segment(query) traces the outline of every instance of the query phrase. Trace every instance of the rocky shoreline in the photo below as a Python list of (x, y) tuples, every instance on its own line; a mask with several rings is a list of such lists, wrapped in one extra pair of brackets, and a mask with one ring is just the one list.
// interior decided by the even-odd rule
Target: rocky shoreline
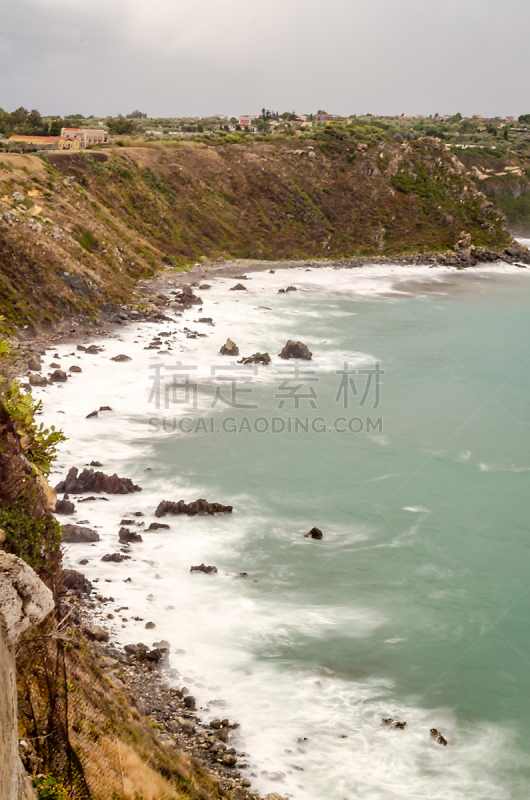
[[(208, 773), (218, 788), (219, 793), (225, 796), (229, 793), (231, 800), (260, 800), (260, 795), (251, 791), (251, 780), (240, 773), (245, 767), (246, 754), (240, 750), (240, 742), (237, 732), (239, 724), (226, 719), (212, 719), (208, 724), (199, 718), (194, 698), (184, 686), (177, 688), (174, 683), (179, 681), (178, 672), (169, 665), (169, 642), (157, 642), (158, 647), (148, 648), (144, 643), (130, 644), (120, 648), (109, 643), (109, 633), (106, 628), (94, 622), (96, 611), (103, 612), (114, 600), (94, 593), (92, 585), (82, 574), (72, 570), (65, 570), (61, 603), (61, 616), (75, 626), (86, 639), (90, 651), (98, 660), (98, 665), (114, 687), (124, 692), (131, 705), (156, 730), (160, 745), (176, 747), (192, 759), (192, 764)], [(286, 800), (278, 793), (269, 793), (264, 800)]]

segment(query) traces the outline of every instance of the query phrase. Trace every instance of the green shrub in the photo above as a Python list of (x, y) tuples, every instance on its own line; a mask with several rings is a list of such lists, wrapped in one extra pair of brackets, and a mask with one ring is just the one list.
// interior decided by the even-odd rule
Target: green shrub
[(44, 428), (43, 424), (38, 425), (35, 421), (35, 415), (41, 409), (42, 403), (36, 400), (29, 394), (24, 394), (17, 382), (12, 382), (2, 392), (0, 386), (0, 405), (14, 422), (18, 434), (24, 441), (24, 450), (29, 461), (46, 477), (50, 474), (52, 464), (56, 457), (57, 446), (67, 438), (53, 426), (49, 429)]
[(38, 572), (45, 568), (50, 555), (56, 552), (62, 540), (62, 530), (60, 525), (53, 516), (49, 515), (42, 519), (35, 519), (24, 512), (25, 503), (22, 501), (9, 508), (0, 508), (0, 526), (4, 531), (6, 536), (4, 546), (5, 551), (16, 555), (25, 561)]
[(66, 791), (63, 786), (62, 782), (53, 777), (40, 775), (32, 781), (32, 785), (36, 789), (37, 799), (40, 800), (67, 800), (68, 796)]
[(77, 233), (76, 238), (81, 247), (90, 253), (95, 250), (96, 250), (98, 246), (98, 242), (94, 235), (90, 230), (86, 229), (82, 229)]

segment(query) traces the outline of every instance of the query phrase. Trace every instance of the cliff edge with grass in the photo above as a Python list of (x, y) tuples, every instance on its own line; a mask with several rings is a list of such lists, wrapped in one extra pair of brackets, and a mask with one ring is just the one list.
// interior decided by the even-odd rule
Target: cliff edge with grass
[(196, 261), (242, 258), (264, 259), (329, 259), (441, 252), (452, 249), (465, 232), (474, 246), (501, 250), (511, 242), (501, 211), (482, 194), (460, 161), (442, 142), (427, 137), (410, 141), (381, 130), (376, 134), (356, 125), (350, 128), (329, 126), (313, 139), (285, 139), (207, 144), (203, 142), (151, 143), (75, 153), (0, 154), (0, 310), (11, 328), (94, 319), (103, 311), (130, 302), (135, 281), (165, 269), (183, 270)]

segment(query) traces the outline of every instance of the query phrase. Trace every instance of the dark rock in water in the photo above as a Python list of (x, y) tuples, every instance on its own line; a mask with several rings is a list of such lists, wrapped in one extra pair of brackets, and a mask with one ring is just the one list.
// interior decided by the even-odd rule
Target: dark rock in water
[(50, 381), (53, 382), (65, 382), (69, 379), (67, 373), (62, 370), (58, 369), (56, 369), (52, 374), (50, 377)]
[(247, 290), (246, 288), (243, 284), (239, 283), (232, 287), (231, 287), (230, 291), (241, 291), (241, 290), (245, 291)]
[(107, 630), (101, 626), (93, 624), (91, 624), (84, 627), (83, 631), (88, 637), (97, 641), (101, 641), (105, 642), (109, 640), (110, 636), (108, 630)]
[(447, 746), (448, 742), (440, 732), (437, 729), (433, 728), (430, 731), (430, 738), (437, 743), (443, 746)]
[(98, 417), (98, 411), (96, 410), (92, 411), (94, 412), (89, 413), (86, 417), (87, 419), (92, 418)]
[(69, 515), (75, 513), (75, 507), (74, 503), (65, 499), (57, 500), (55, 509), (55, 513), (58, 514)]
[(109, 406), (102, 406), (99, 408), (99, 412), (112, 412), (112, 408)]
[(87, 352), (86, 351), (87, 348), (82, 345), (80, 345), (78, 344), (76, 349), (79, 351)]
[(191, 286), (187, 285), (182, 288), (181, 292), (175, 292), (175, 302), (179, 303), (186, 308), (194, 304), (202, 305), (202, 299), (194, 294)]
[(107, 554), (102, 557), (100, 561), (106, 562), (110, 562), (119, 563), (125, 560), (130, 559), (130, 556), (119, 553), (114, 553), (112, 554)]
[(237, 280), (249, 280), (248, 276), (244, 275), (234, 275), (233, 278)]
[(62, 525), (63, 535), (63, 542), (68, 543), (78, 543), (95, 542), (100, 541), (100, 537), (98, 533), (89, 528), (71, 524)]
[(206, 284), (201, 284), (199, 287), (200, 290), (207, 290), (211, 288), (211, 285), (204, 283)]
[(188, 504), (181, 500), (176, 503), (169, 501), (162, 501), (159, 505), (155, 512), (155, 517), (161, 517), (167, 514), (185, 514), (189, 516), (202, 515), (212, 515), (216, 513), (232, 513), (233, 507), (224, 505), (217, 503), (210, 503), (203, 499), (199, 499)]
[(111, 358), (112, 361), (117, 362), (127, 362), (133, 360), (128, 356), (124, 354), (120, 354), (116, 356)]
[(207, 574), (212, 574), (217, 573), (218, 569), (214, 566), (205, 566), (204, 563), (198, 566), (192, 566), (190, 569), (190, 573), (195, 572), (201, 572)]
[(399, 729), (403, 730), (407, 724), (406, 722), (399, 721), (392, 718), (382, 718), (382, 725), (390, 727), (395, 729)]
[(128, 644), (124, 646), (124, 650), (127, 654), (132, 655), (136, 654), (137, 650), (139, 649), (140, 645), (134, 644)]
[(144, 513), (140, 511), (138, 512), (134, 512), (133, 511), (132, 516), (139, 517), (143, 517), (144, 515)]
[(203, 317), (198, 319), (197, 322), (200, 323), (208, 324), (213, 326), (213, 319), (211, 318), (207, 318)]
[(88, 559), (81, 559), (79, 562), (80, 565), (87, 565), (89, 563)]
[(103, 465), (101, 462), (97, 461), (93, 461), (88, 465), (91, 467), (97, 467), (99, 468), (103, 466)]
[(82, 369), (78, 366), (76, 365), (74, 365), (70, 367), (69, 370), (71, 373), (82, 373)]
[(304, 534), (304, 538), (310, 538), (318, 540), (320, 540), (323, 538), (323, 534), (321, 530), (316, 527), (313, 527), (308, 533)]
[(312, 354), (309, 350), (306, 345), (301, 342), (292, 340), (288, 340), (278, 357), (285, 359), (294, 359), (311, 360)]
[(288, 286), (285, 291), (288, 292), (298, 291), (296, 287), (291, 285), (292, 286)]
[(145, 624), (145, 628), (148, 629), (152, 629), (156, 627), (155, 623), (151, 621), (150, 621)]
[(249, 357), (245, 357), (237, 362), (247, 365), (256, 363), (265, 365), (270, 364), (271, 358), (268, 353), (260, 354), (262, 353), (256, 353)]
[(136, 524), (134, 520), (124, 519), (123, 518), (120, 522), (120, 525), (126, 525), (124, 526)]
[(237, 578), (248, 578), (248, 573), (244, 572), (242, 572), (235, 576)]
[(77, 571), (72, 569), (62, 569), (62, 586), (63, 590), (71, 591), (75, 593), (79, 596), (83, 594), (90, 594), (93, 588), (92, 584), (84, 575)]
[(29, 378), (29, 382), (31, 386), (48, 386), (48, 381), (46, 377), (39, 374), (30, 374)]
[(152, 522), (147, 529), (147, 531), (165, 530), (169, 530), (170, 526), (167, 524)]
[(194, 697), (190, 695), (183, 697), (183, 700), (185, 707), (190, 709), (195, 708), (195, 704), (196, 702)]
[(67, 492), (73, 494), (79, 494), (87, 492), (93, 492), (97, 493), (104, 492), (110, 494), (126, 494), (141, 491), (141, 487), (135, 485), (129, 478), (121, 478), (116, 475), (108, 476), (101, 472), (96, 472), (92, 469), (84, 469), (80, 475), (78, 475), (78, 468), (72, 467), (69, 471), (66, 479), (56, 486), (56, 491), (59, 493)]
[(221, 348), (219, 352), (223, 355), (235, 356), (239, 356), (239, 349), (237, 345), (229, 338), (228, 338), (225, 344)]
[(143, 540), (140, 534), (135, 533), (124, 527), (122, 527), (119, 532), (119, 538), (120, 542), (142, 542)]
[(101, 350), (103, 348), (100, 348), (95, 345), (92, 345), (85, 349), (88, 354), (98, 354)]
[(222, 756), (221, 761), (223, 765), (230, 767), (234, 767), (237, 763), (237, 759), (235, 755), (231, 754), (226, 754)]

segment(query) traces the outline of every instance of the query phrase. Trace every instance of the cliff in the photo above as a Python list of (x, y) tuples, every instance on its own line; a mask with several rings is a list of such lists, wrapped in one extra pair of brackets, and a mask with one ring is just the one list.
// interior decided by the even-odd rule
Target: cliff
[(130, 301), (135, 281), (164, 267), (183, 269), (193, 261), (238, 258), (270, 259), (331, 258), (441, 251), (453, 248), (464, 230), (474, 245), (501, 249), (510, 241), (501, 212), (478, 191), (459, 159), (437, 140), (426, 138), (410, 141), (383, 132), (375, 138), (359, 129), (337, 129), (331, 126), (314, 139), (261, 141), (210, 145), (202, 143), (150, 144), (74, 154), (0, 155), (0, 311), (11, 326), (49, 324), (63, 319), (68, 326), (80, 318), (93, 319), (103, 310)]

